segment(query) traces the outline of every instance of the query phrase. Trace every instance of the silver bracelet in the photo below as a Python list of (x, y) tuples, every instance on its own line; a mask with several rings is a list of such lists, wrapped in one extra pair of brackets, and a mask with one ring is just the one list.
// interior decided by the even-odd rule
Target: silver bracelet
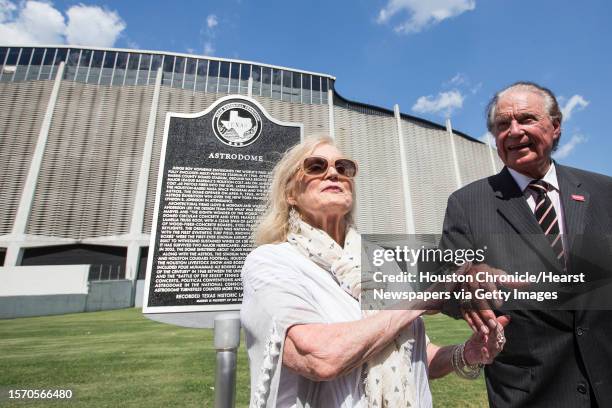
[(478, 364), (470, 365), (466, 362), (464, 354), (465, 348), (465, 343), (455, 346), (452, 352), (451, 361), (451, 365), (457, 375), (462, 378), (466, 379), (473, 380), (479, 377), (483, 364)]

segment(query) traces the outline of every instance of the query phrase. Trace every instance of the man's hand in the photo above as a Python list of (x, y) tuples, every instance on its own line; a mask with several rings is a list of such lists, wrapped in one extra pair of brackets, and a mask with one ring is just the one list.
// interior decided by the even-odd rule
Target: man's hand
[(502, 287), (509, 288), (522, 288), (529, 285), (529, 283), (511, 282), (507, 282), (499, 283), (500, 277), (508, 274), (504, 271), (490, 266), (484, 263), (471, 265), (466, 274), (472, 276), (469, 282), (463, 283), (460, 288), (461, 291), (472, 293), (472, 300), (464, 300), (460, 302), (461, 315), (474, 332), (479, 332), (485, 336), (497, 330), (498, 322), (492, 309), (499, 308), (503, 305), (503, 300), (499, 297), (495, 297), (491, 300), (483, 299), (477, 299), (475, 294), (479, 289), (481, 294), (486, 292), (493, 293), (497, 291)]

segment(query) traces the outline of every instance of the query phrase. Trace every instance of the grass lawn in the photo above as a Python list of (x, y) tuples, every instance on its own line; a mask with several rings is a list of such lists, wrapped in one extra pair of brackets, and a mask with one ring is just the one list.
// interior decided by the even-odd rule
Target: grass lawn
[[(108, 407), (161, 407), (174, 406), (213, 407), (215, 354), (212, 342), (212, 330), (189, 329), (153, 322), (143, 317), (139, 308), (112, 311), (32, 318), (0, 320), (0, 406), (15, 407), (43, 406)], [(432, 383), (435, 407), (451, 407), (486, 406), (486, 395), (482, 379), (471, 381), (461, 380), (453, 374)], [(465, 340), (470, 331), (466, 325), (441, 316), (427, 316), (426, 321), (430, 338), (437, 344), (450, 344)], [(6, 399), (8, 389), (70, 389), (74, 392), (72, 400), (19, 401)], [(248, 407), (249, 390), (248, 363), (243, 341), (239, 355), (238, 366), (237, 407)]]

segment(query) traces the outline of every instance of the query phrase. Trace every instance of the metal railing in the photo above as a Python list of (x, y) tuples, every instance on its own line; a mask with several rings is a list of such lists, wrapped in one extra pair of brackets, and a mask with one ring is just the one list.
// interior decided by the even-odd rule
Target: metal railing
[(125, 280), (125, 269), (124, 265), (120, 264), (94, 264), (90, 265), (89, 272), (88, 281), (98, 281), (121, 280)]

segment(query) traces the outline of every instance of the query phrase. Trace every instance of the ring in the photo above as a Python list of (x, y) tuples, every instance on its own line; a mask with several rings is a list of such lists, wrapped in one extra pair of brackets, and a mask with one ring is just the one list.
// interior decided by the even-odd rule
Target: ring
[(497, 342), (500, 343), (505, 343), (506, 339), (505, 340), (505, 336), (501, 335), (498, 335), (497, 338)]

